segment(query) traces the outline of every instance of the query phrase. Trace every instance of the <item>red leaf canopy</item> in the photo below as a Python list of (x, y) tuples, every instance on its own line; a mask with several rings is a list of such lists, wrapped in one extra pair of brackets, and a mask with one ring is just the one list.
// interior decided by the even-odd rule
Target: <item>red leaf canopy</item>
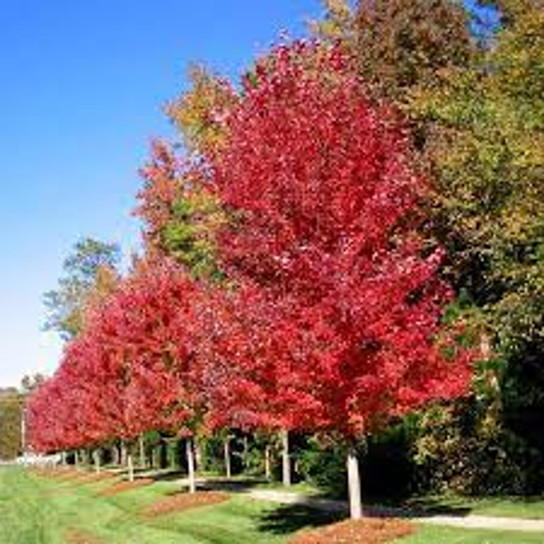
[(247, 418), (290, 428), (331, 428), (351, 435), (372, 430), (391, 416), (416, 407), (430, 399), (456, 397), (464, 392), (470, 376), (470, 353), (459, 351), (451, 339), (442, 340), (450, 346), (448, 357), (435, 343), (443, 306), (453, 297), (450, 287), (437, 276), (443, 252), (440, 248), (428, 249), (417, 233), (418, 201), (427, 188), (424, 179), (412, 169), (405, 133), (388, 109), (371, 104), (350, 68), (350, 60), (337, 48), (327, 49), (317, 44), (300, 42), (277, 48), (258, 64), (246, 81), (242, 98), (226, 118), (227, 141), (208, 159), (209, 183), (231, 216), (230, 226), (220, 236), (221, 265), (242, 288), (236, 293), (226, 295), (230, 309), (218, 314), (215, 330), (223, 330), (215, 355), (231, 371), (223, 373), (221, 394), (215, 396), (215, 413), (222, 419), (247, 414)]

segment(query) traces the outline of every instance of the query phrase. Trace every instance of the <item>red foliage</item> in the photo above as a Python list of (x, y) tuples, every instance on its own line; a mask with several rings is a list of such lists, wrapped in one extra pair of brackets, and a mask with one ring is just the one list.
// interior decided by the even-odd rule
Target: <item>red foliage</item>
[(139, 270), (122, 283), (115, 293), (89, 317), (86, 331), (68, 346), (59, 370), (54, 377), (31, 398), (28, 420), (32, 444), (36, 450), (59, 450), (97, 443), (112, 438), (132, 439), (145, 430), (156, 429), (179, 429), (185, 421), (195, 416), (197, 393), (190, 388), (190, 368), (191, 348), (187, 327), (191, 317), (191, 298), (196, 292), (196, 286), (173, 265), (165, 262), (141, 265)]
[(188, 162), (178, 159), (166, 145), (156, 143), (153, 159), (144, 172), (147, 181), (140, 211), (147, 223), (149, 239), (159, 235), (171, 218), (173, 202), (197, 183), (213, 193), (231, 219), (218, 240), (220, 268), (228, 273), (229, 284), (202, 290), (172, 263), (156, 261), (141, 266), (86, 320), (87, 328), (67, 349), (59, 372), (32, 397), (29, 410), (29, 431), (36, 450), (54, 450), (78, 447), (118, 436), (129, 440), (147, 429), (182, 429), (184, 424), (199, 419), (206, 405), (210, 425), (334, 430), (350, 437), (372, 431), (390, 418), (436, 398), (452, 398), (464, 393), (470, 378), (472, 352), (458, 349), (453, 338), (440, 332), (441, 312), (453, 293), (439, 275), (443, 250), (428, 246), (417, 233), (419, 197), (427, 190), (425, 181), (412, 168), (404, 131), (387, 109), (371, 105), (340, 50), (297, 41), (277, 48), (259, 63), (246, 82), (243, 94), (221, 121), (222, 145), (208, 148), (207, 155)]
[(247, 419), (285, 427), (330, 428), (351, 435), (371, 431), (390, 417), (421, 405), (430, 399), (456, 397), (464, 392), (469, 381), (471, 353), (457, 351), (451, 338), (444, 340), (455, 353), (447, 358), (436, 344), (442, 308), (453, 296), (450, 287), (437, 276), (443, 250), (427, 248), (415, 231), (418, 201), (427, 184), (410, 166), (410, 155), (404, 132), (387, 110), (373, 107), (348, 69), (349, 61), (337, 50), (300, 42), (278, 48), (259, 64), (244, 90), (244, 97), (233, 109), (226, 121), (229, 138), (209, 160), (210, 183), (234, 219), (229, 229), (222, 232), (220, 248), (224, 269), (245, 288), (227, 296), (226, 307), (215, 312), (213, 347), (215, 360), (221, 359), (221, 388), (211, 396), (213, 418), (235, 421), (245, 414)]

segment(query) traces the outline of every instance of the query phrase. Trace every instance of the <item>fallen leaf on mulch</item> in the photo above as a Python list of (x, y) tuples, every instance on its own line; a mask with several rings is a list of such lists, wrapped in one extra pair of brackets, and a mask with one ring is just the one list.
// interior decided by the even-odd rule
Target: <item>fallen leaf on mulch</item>
[(149, 506), (144, 511), (144, 515), (150, 517), (183, 511), (190, 509), (224, 502), (231, 498), (227, 493), (215, 492), (198, 492), (193, 494), (189, 493), (180, 493), (176, 495), (160, 501)]
[(107, 497), (116, 495), (116, 494), (130, 490), (144, 486), (150, 485), (154, 483), (154, 479), (146, 479), (142, 478), (136, 480), (133, 482), (125, 481), (119, 482), (107, 488), (100, 491), (96, 496), (105, 496)]
[(92, 535), (84, 531), (77, 529), (72, 529), (67, 532), (66, 538), (66, 542), (69, 544), (103, 544), (103, 541)]
[(378, 519), (350, 520), (337, 523), (316, 529), (303, 531), (295, 535), (289, 542), (289, 544), (380, 544), (412, 534), (415, 530), (413, 525), (406, 521), (382, 518), (384, 519)]

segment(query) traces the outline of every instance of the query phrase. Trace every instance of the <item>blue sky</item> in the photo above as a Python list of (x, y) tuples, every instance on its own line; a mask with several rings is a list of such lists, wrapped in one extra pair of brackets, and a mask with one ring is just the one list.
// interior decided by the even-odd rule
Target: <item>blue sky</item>
[(62, 348), (55, 334), (42, 332), (44, 313), (42, 294), (56, 285), (63, 260), (78, 237), (89, 235), (108, 241), (119, 241), (127, 252), (138, 245), (139, 225), (130, 215), (140, 183), (136, 172), (145, 158), (150, 137), (173, 135), (160, 105), (183, 90), (185, 69), (190, 61), (204, 62), (226, 74), (235, 75), (284, 30), (300, 35), (307, 17), (317, 17), (321, 11), (319, 0), (201, 0), (194, 2), (179, 0), (0, 0), (0, 189), (0, 387), (18, 384), (24, 372), (53, 372)]

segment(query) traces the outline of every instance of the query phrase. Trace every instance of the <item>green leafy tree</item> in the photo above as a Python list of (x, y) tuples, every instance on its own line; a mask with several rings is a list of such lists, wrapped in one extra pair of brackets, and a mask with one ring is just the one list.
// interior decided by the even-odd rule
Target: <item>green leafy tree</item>
[(19, 455), (21, 448), (21, 419), (22, 415), (21, 402), (21, 398), (16, 388), (9, 388), (7, 389), (0, 389), (0, 459), (9, 460), (13, 459)]
[(359, 74), (366, 85), (378, 99), (386, 97), (398, 104), (403, 104), (408, 94), (414, 87), (435, 85), (441, 70), (453, 66), (465, 66), (476, 52), (470, 30), (470, 16), (461, 3), (454, 0), (359, 0), (353, 8), (347, 0), (324, 0), (325, 14), (323, 20), (310, 23), (310, 31), (324, 40), (342, 41), (356, 56)]
[(90, 238), (83, 238), (76, 243), (72, 252), (65, 260), (63, 264), (64, 276), (59, 279), (57, 289), (45, 293), (44, 298), (47, 314), (45, 329), (58, 331), (63, 339), (69, 339), (75, 337), (81, 330), (83, 326), (85, 309), (91, 304), (95, 303), (112, 291), (117, 280), (116, 268), (120, 259), (120, 250), (116, 244), (109, 244)]
[[(501, 11), (501, 24), (491, 46), (470, 66), (445, 70), (437, 86), (418, 89), (410, 95), (406, 106), (412, 116), (430, 121), (432, 137), (427, 139), (424, 155), (437, 183), (430, 227), (435, 235), (447, 241), (452, 256), (451, 271), (457, 285), (465, 294), (461, 309), (473, 326), (487, 331), (491, 348), (489, 362), (479, 375), (480, 389), (476, 396), (484, 405), (479, 407), (480, 418), (472, 424), (473, 455), (457, 452), (463, 459), (478, 459), (477, 465), (482, 466), (483, 451), (489, 463), (497, 465), (501, 455), (509, 461), (508, 473), (518, 470), (516, 478), (503, 474), (499, 480), (512, 483), (514, 488), (501, 491), (534, 491), (544, 488), (544, 475), (530, 468), (541, 465), (544, 454), (544, 441), (539, 431), (544, 423), (544, 371), (540, 362), (544, 353), (544, 195), (542, 188), (544, 173), (544, 13), (541, 1), (505, 0), (497, 3)], [(480, 480), (479, 491), (497, 487)], [(458, 444), (468, 444), (459, 425)], [(445, 442), (438, 436), (437, 444)]]

